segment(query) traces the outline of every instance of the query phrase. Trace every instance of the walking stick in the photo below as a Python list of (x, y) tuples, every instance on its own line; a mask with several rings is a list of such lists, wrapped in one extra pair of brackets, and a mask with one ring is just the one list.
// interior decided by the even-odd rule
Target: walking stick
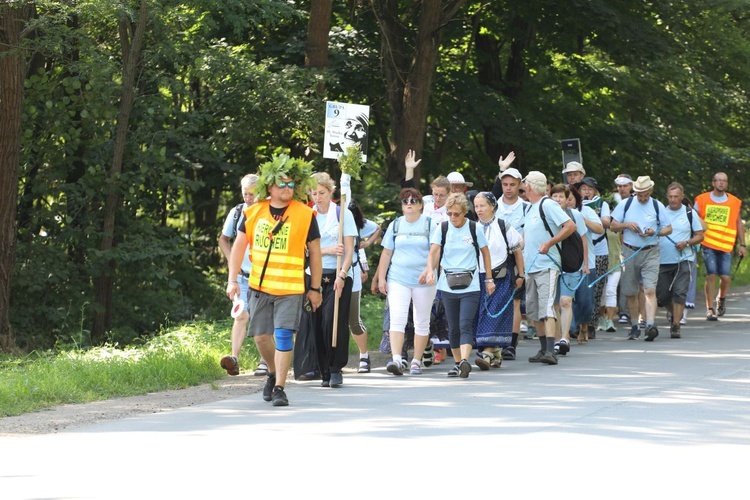
[[(359, 174), (362, 163), (362, 155), (359, 146), (349, 146), (346, 150), (338, 159), (342, 171), (341, 182), (341, 194), (339, 216), (339, 225), (338, 244), (343, 244), (343, 235), (345, 216), (345, 210), (348, 210), (348, 201), (351, 191), (350, 185), (352, 176), (359, 180)], [(337, 293), (334, 298), (334, 309), (332, 337), (332, 348), (337, 347), (338, 320), (339, 304), (339, 296)], [(341, 269), (342, 256), (338, 254), (336, 270), (337, 276)]]

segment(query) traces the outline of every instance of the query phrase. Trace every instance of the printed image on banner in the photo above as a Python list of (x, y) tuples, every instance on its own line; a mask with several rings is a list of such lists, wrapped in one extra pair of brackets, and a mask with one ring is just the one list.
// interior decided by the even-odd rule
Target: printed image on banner
[(363, 156), (363, 161), (367, 162), (369, 118), (369, 106), (347, 103), (332, 102), (328, 101), (326, 105), (325, 134), (323, 153), (323, 158), (338, 159), (339, 155), (345, 151), (348, 146), (359, 145)]

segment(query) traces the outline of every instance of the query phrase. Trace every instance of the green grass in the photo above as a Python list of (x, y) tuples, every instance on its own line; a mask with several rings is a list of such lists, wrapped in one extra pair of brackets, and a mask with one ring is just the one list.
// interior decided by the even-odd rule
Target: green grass
[[(87, 350), (72, 350), (57, 352), (35, 353), (22, 358), (0, 358), (0, 416), (10, 416), (38, 410), (61, 404), (79, 403), (186, 387), (210, 382), (226, 375), (216, 361), (230, 350), (229, 334), (232, 322), (223, 321), (218, 323), (193, 323), (168, 330), (140, 346), (124, 348), (108, 346)], [(241, 360), (244, 369), (249, 369), (257, 362), (258, 356), (253, 343), (246, 341)]]

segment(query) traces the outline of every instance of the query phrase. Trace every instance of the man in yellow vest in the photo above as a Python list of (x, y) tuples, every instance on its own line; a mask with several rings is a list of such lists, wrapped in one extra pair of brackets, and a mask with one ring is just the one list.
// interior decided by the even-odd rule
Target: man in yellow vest
[[(311, 179), (311, 164), (281, 154), (260, 166), (257, 196), (261, 200), (243, 212), (229, 262), (229, 280), (226, 291), (230, 300), (241, 291), (236, 280), (245, 251), (249, 247), (253, 264), (250, 272), (248, 300), (251, 322), (248, 334), (255, 337), (261, 356), (268, 362), (268, 376), (263, 392), (263, 400), (272, 402), (273, 406), (289, 406), (284, 388), (292, 356), (294, 336), (299, 326), (305, 295), (309, 302), (309, 306), (314, 312), (321, 304), (322, 262), (320, 244), (320, 233), (313, 210), (299, 200), (305, 199), (307, 190), (315, 181)], [(305, 277), (305, 253), (307, 249), (311, 286), (306, 290)]]
[[(714, 321), (725, 314), (725, 300), (730, 286), (731, 256), (735, 244), (739, 245), (739, 254), (742, 259), (746, 253), (744, 227), (741, 218), (741, 200), (726, 191), (728, 187), (728, 175), (723, 172), (716, 172), (712, 179), (713, 190), (702, 194), (695, 198), (694, 209), (705, 222), (707, 226), (704, 239), (701, 244), (707, 274), (704, 289), (706, 300), (707, 320)], [(718, 274), (720, 282), (718, 297), (715, 294), (715, 279)]]

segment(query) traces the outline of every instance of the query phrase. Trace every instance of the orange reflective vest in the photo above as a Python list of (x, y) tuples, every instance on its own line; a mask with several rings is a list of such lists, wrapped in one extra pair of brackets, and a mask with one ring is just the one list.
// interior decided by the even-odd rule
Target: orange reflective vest
[[(305, 264), (305, 253), (308, 234), (314, 213), (312, 209), (300, 202), (293, 200), (287, 208), (282, 217), (285, 221), (278, 233), (273, 237), (271, 233), (278, 223), (271, 214), (269, 201), (258, 202), (244, 211), (246, 221), (245, 228), (253, 264), (249, 279), (249, 285), (251, 289), (278, 296), (301, 294), (305, 292), (304, 274)], [(266, 269), (262, 284), (260, 279), (265, 265)]]
[(727, 201), (720, 203), (713, 201), (710, 196), (711, 192), (706, 192), (696, 197), (694, 202), (698, 205), (699, 215), (705, 220), (707, 227), (703, 241), (701, 244), (709, 248), (724, 252), (731, 252), (734, 247), (737, 236), (737, 224), (740, 214), (741, 204), (741, 200), (727, 192)]

